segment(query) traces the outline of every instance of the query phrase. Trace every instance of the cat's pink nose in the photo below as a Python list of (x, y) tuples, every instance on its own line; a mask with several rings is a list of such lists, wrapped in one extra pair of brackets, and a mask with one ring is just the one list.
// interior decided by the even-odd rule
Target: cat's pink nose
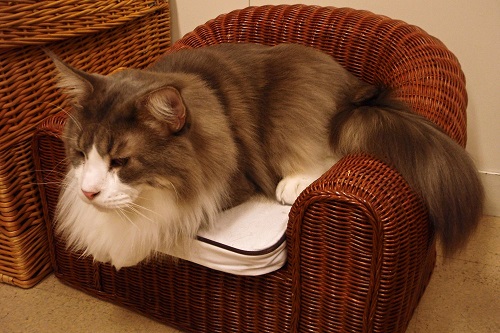
[(85, 196), (86, 197), (90, 200), (92, 200), (101, 192), (89, 192), (82, 190), (82, 191)]

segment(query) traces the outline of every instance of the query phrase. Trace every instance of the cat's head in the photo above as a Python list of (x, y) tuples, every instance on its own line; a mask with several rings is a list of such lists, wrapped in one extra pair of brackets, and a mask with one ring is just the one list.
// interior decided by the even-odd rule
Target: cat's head
[(190, 185), (186, 181), (188, 174), (194, 168), (192, 154), (189, 141), (186, 137), (189, 133), (189, 114), (179, 88), (156, 77), (154, 73), (136, 70), (124, 70), (108, 76), (86, 73), (71, 67), (52, 55), (53, 60), (59, 72), (59, 87), (63, 89), (71, 100), (73, 106), (66, 123), (63, 138), (72, 173), (78, 180), (79, 188), (74, 191), (83, 200), (103, 208), (120, 208), (131, 204), (146, 186), (170, 188), (174, 192), (189, 190)]

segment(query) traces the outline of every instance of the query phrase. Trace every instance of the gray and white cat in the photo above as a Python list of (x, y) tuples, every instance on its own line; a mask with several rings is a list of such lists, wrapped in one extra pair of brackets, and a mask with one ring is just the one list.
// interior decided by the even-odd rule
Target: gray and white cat
[(224, 44), (200, 49), (183, 50), (166, 56), (145, 70), (128, 69), (107, 76), (86, 73), (68, 66), (52, 55), (59, 72), (59, 85), (71, 98), (74, 106), (66, 125), (63, 137), (70, 165), (57, 210), (57, 230), (66, 237), (70, 246), (118, 268), (136, 264), (156, 251), (187, 242), (203, 227), (210, 227), (218, 212), (260, 193), (291, 205), (304, 188), (332, 166), (337, 159), (346, 154), (364, 152), (371, 154), (394, 166), (423, 198), (445, 250), (453, 251), (462, 246), (476, 226), (482, 210), (483, 191), (472, 161), (463, 149), (429, 121), (415, 114), (387, 94), (357, 79), (326, 54), (305, 46), (291, 45), (265, 46), (246, 44)]

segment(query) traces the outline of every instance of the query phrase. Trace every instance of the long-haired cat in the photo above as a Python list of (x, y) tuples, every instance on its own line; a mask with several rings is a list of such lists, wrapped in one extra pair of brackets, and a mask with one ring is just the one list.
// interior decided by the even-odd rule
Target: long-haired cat
[(462, 246), (476, 226), (482, 211), (483, 191), (472, 161), (463, 149), (429, 121), (415, 114), (384, 92), (357, 79), (326, 54), (311, 48), (295, 45), (266, 46), (246, 44), (224, 44), (200, 49), (182, 50), (164, 57), (145, 70), (128, 69), (106, 76), (86, 73), (68, 66), (52, 55), (60, 76), (59, 84), (73, 100), (73, 110), (65, 128), (64, 141), (70, 166), (57, 211), (57, 230), (66, 237), (69, 245), (94, 257), (98, 261), (109, 262), (118, 268), (136, 264), (158, 250), (184, 243), (193, 238), (201, 227), (210, 227), (217, 213), (258, 193), (291, 205), (304, 188), (332, 166), (336, 159), (346, 154), (364, 152), (371, 154), (394, 166), (423, 199), (446, 251), (451, 252)]

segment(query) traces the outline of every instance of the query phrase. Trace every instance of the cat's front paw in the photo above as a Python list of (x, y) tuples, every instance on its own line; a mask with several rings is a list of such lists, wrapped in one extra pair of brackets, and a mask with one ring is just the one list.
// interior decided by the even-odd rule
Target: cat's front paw
[(298, 197), (302, 191), (306, 189), (311, 183), (318, 178), (313, 176), (307, 175), (295, 175), (293, 176), (288, 176), (282, 179), (278, 184), (276, 191), (276, 196), (277, 200), (283, 204), (292, 205)]

